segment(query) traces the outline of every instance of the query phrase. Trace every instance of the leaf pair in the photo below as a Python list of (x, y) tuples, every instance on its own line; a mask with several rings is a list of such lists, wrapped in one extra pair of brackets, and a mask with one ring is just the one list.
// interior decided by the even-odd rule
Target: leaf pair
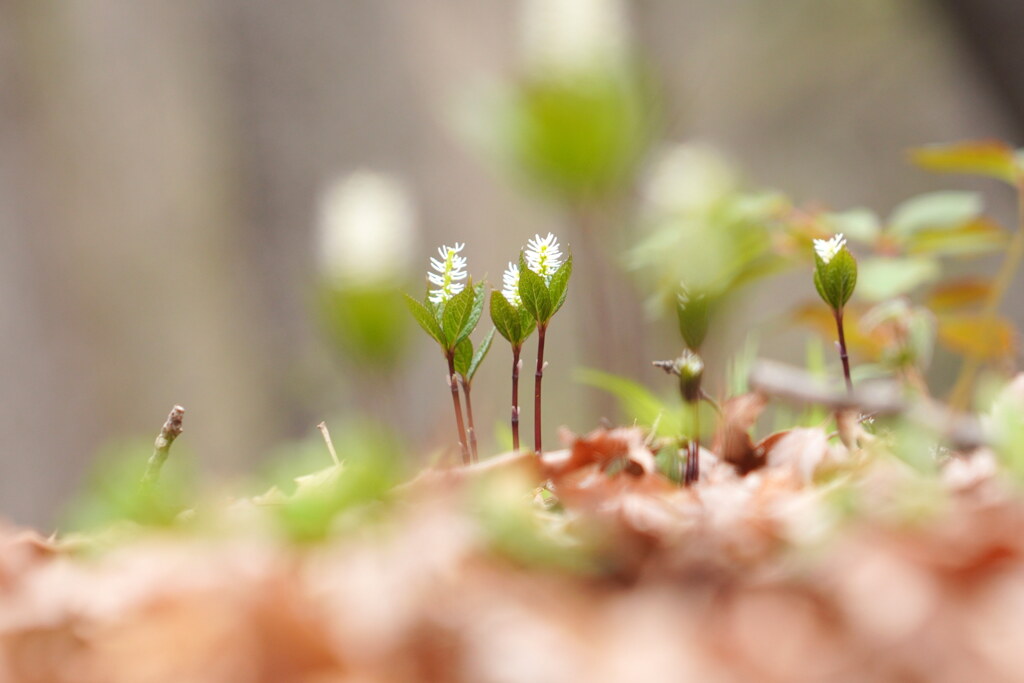
[(514, 346), (521, 346), (532, 333), (536, 326), (536, 322), (532, 314), (524, 307), (514, 307), (501, 292), (492, 289), (490, 307), (491, 319), (499, 333)]
[(455, 349), (454, 364), (456, 372), (460, 374), (466, 384), (470, 384), (479, 366), (487, 355), (492, 343), (495, 329), (493, 327), (484, 338), (478, 348), (474, 351), (472, 341), (467, 337), (461, 341)]
[(563, 305), (567, 295), (568, 284), (572, 271), (572, 259), (571, 254), (566, 260), (550, 277), (549, 281), (529, 268), (522, 252), (519, 259), (519, 292), (523, 307), (533, 318), (538, 325), (545, 325)]
[(467, 339), (476, 326), (482, 313), (485, 297), (485, 285), (481, 283), (474, 286), (471, 281), (468, 286), (445, 303), (435, 304), (425, 298), (423, 302), (418, 301), (406, 294), (406, 302), (410, 311), (420, 326), (448, 352), (454, 352), (463, 341)]
[(852, 296), (857, 280), (857, 263), (849, 250), (843, 247), (827, 263), (819, 256), (815, 255), (816, 265), (814, 276), (814, 284), (821, 298), (835, 311), (841, 311)]

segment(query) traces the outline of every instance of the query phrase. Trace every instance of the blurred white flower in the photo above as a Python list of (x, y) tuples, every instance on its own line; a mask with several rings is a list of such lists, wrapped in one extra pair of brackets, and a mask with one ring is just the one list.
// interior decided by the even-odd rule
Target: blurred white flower
[(550, 231), (547, 236), (543, 238), (538, 234), (528, 241), (525, 251), (525, 260), (530, 270), (545, 278), (545, 282), (550, 282), (551, 277), (561, 264), (561, 251), (556, 237)]
[(723, 156), (715, 149), (700, 144), (679, 144), (662, 152), (655, 162), (644, 186), (644, 192), (648, 210), (658, 214), (701, 211), (709, 208), (725, 196), (737, 190), (737, 180), (734, 172)]
[(522, 36), (524, 57), (528, 68), (540, 74), (572, 77), (615, 65), (623, 60), (627, 53), (629, 41), (629, 27), (624, 3), (620, 0), (524, 0), (522, 7)]
[(319, 209), (318, 261), (321, 273), (332, 280), (347, 285), (373, 286), (391, 283), (404, 277), (412, 261), (415, 244), (415, 214), (413, 205), (405, 186), (395, 177), (363, 170), (355, 172), (332, 183), (322, 194)]
[(820, 259), (827, 265), (845, 246), (846, 240), (842, 233), (840, 233), (827, 240), (814, 239), (814, 247)]
[(438, 288), (430, 291), (429, 300), (434, 303), (442, 303), (449, 300), (464, 289), (464, 285), (461, 281), (466, 279), (468, 275), (466, 271), (467, 259), (459, 254), (466, 245), (457, 243), (453, 247), (443, 246), (438, 248), (440, 259), (431, 258), (430, 263), (435, 272), (428, 272), (428, 280)]
[(503, 287), (502, 294), (512, 306), (518, 308), (522, 303), (519, 291), (519, 283), (520, 277), (518, 265), (509, 261), (508, 267), (503, 274)]

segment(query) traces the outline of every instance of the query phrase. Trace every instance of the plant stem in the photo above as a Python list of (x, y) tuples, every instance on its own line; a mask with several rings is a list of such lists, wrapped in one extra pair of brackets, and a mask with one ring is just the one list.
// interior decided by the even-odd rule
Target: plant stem
[(544, 365), (544, 349), (547, 324), (539, 324), (537, 328), (538, 332), (538, 344), (537, 361), (535, 377), (535, 416), (534, 428), (535, 453), (542, 453), (542, 427), (541, 396), (542, 384)]
[(513, 443), (513, 450), (518, 451), (520, 446), (519, 431), (519, 417), (518, 388), (519, 381), (521, 345), (513, 345), (512, 386), (512, 393), (511, 424)]
[(837, 327), (840, 356), (842, 363), (847, 392), (852, 392), (853, 388), (850, 369), (844, 330), (843, 317), (843, 313), (842, 309), (834, 309), (834, 315)]
[(446, 351), (446, 357), (449, 371), (448, 380), (451, 390), (454, 409), (456, 418), (457, 432), (462, 458), (464, 464), (469, 464), (470, 460), (469, 452), (466, 443), (465, 430), (462, 413), (454, 364), (454, 351)]
[(183, 431), (183, 418), (185, 410), (180, 405), (175, 405), (170, 412), (162, 428), (155, 441), (154, 451), (149, 460), (140, 485), (147, 489), (152, 487), (158, 479), (163, 465), (169, 455), (169, 451), (172, 443)]
[(467, 431), (471, 455), (471, 462), (478, 462), (478, 451), (471, 400), (471, 385), (465, 379), (460, 377), (460, 382), (462, 386), (465, 397), (466, 405), (466, 414), (468, 426)]
[(688, 452), (684, 480), (684, 485), (689, 486), (696, 482), (699, 478), (699, 461), (700, 439), (699, 422), (700, 400), (690, 402), (693, 410), (693, 434), (688, 445)]
[[(1018, 196), (1018, 225), (1007, 248), (1005, 257), (995, 278), (987, 300), (981, 312), (982, 319), (990, 318), (997, 312), (1004, 296), (1011, 284), (1024, 256), (1024, 174), (1020, 174), (1016, 184)], [(950, 396), (950, 407), (957, 412), (965, 410), (969, 402), (970, 390), (982, 362), (982, 358), (972, 353), (966, 357)]]

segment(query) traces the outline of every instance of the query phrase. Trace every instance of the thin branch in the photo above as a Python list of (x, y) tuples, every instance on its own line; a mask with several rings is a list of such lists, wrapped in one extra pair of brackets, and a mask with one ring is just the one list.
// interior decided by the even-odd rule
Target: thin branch
[(321, 422), (317, 426), (321, 433), (325, 442), (327, 448), (335, 466), (340, 466), (340, 462), (332, 441), (330, 434), (325, 422)]
[(802, 369), (770, 361), (759, 361), (751, 371), (748, 382), (752, 390), (762, 394), (796, 403), (820, 405), (835, 411), (856, 411), (881, 417), (900, 415), (913, 422), (943, 435), (955, 448), (967, 450), (986, 444), (987, 440), (979, 421), (973, 417), (929, 400), (907, 401), (898, 382), (881, 380), (859, 385), (852, 392), (838, 391), (826, 385), (817, 377)]
[(146, 470), (141, 480), (141, 486), (150, 487), (154, 485), (159, 477), (161, 469), (168, 456), (171, 445), (174, 441), (183, 431), (183, 419), (185, 408), (175, 404), (170, 413), (155, 441), (153, 453), (148, 461)]

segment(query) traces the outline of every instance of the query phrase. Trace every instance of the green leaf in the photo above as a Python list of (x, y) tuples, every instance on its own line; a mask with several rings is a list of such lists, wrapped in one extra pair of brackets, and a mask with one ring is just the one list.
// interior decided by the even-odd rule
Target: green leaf
[(911, 160), (917, 165), (925, 169), (937, 172), (958, 173), (993, 177), (1013, 184), (1019, 172), (1013, 149), (1004, 142), (996, 140), (983, 140), (934, 145), (918, 148), (910, 151)]
[(979, 217), (983, 208), (980, 196), (974, 192), (940, 191), (921, 195), (907, 200), (894, 209), (889, 220), (889, 234), (898, 238), (904, 238), (923, 230), (942, 230), (956, 228)]
[(446, 302), (441, 315), (444, 334), (444, 339), (448, 349), (454, 349), (459, 342), (466, 336), (461, 333), (471, 314), (475, 299), (475, 292), (473, 286), (468, 286)]
[(538, 323), (548, 322), (552, 314), (552, 303), (550, 293), (543, 277), (529, 269), (526, 264), (525, 258), (521, 253), (520, 258), (520, 273), (519, 292), (524, 306)]
[(519, 323), (520, 317), (517, 310), (507, 300), (501, 292), (492, 289), (490, 305), (490, 311), (492, 323), (501, 335), (512, 344), (517, 344), (521, 332)]
[(445, 335), (435, 316), (433, 311), (429, 309), (422, 303), (413, 298), (407, 294), (405, 294), (406, 303), (410, 311), (417, 322), (421, 327), (425, 331), (436, 341), (443, 346), (446, 346)]
[(847, 248), (842, 248), (827, 264), (816, 254), (816, 267), (814, 275), (814, 283), (819, 294), (826, 303), (835, 310), (841, 310), (850, 299), (857, 284), (858, 274), (857, 262)]
[(486, 335), (474, 354), (465, 373), (463, 373), (467, 380), (471, 382), (477, 370), (489, 351), (494, 337), (495, 328), (492, 328)]
[(549, 286), (550, 298), (553, 304), (551, 315), (553, 316), (563, 305), (567, 295), (568, 285), (572, 272), (572, 257), (570, 253), (566, 260), (552, 276)]
[(537, 324), (531, 313), (524, 308), (526, 307), (522, 307), (515, 309), (519, 319), (519, 329), (520, 331), (518, 343), (520, 345), (526, 341), (535, 330)]
[(904, 258), (882, 258), (865, 259), (861, 269), (859, 296), (870, 301), (880, 301), (908, 293), (920, 286), (937, 279), (940, 273), (939, 264), (934, 260), (922, 257)]
[(473, 294), (472, 303), (467, 317), (455, 341), (457, 344), (470, 335), (478, 323), (481, 316), (486, 296), (484, 282), (474, 286), (471, 283), (467, 290), (472, 290)]
[(473, 356), (473, 346), (470, 338), (465, 338), (455, 346), (454, 367), (456, 372), (463, 377), (468, 379), (469, 371)]
[(685, 413), (677, 398), (671, 402), (666, 402), (655, 395), (644, 386), (631, 380), (612, 374), (592, 369), (580, 368), (574, 373), (577, 382), (604, 390), (617, 398), (627, 422), (633, 422), (649, 428), (655, 428), (658, 436), (669, 438), (677, 438), (691, 433), (690, 411)]
[(687, 346), (692, 350), (698, 350), (706, 337), (709, 324), (709, 299), (706, 294), (689, 291), (684, 288), (677, 297), (676, 308), (680, 332)]

